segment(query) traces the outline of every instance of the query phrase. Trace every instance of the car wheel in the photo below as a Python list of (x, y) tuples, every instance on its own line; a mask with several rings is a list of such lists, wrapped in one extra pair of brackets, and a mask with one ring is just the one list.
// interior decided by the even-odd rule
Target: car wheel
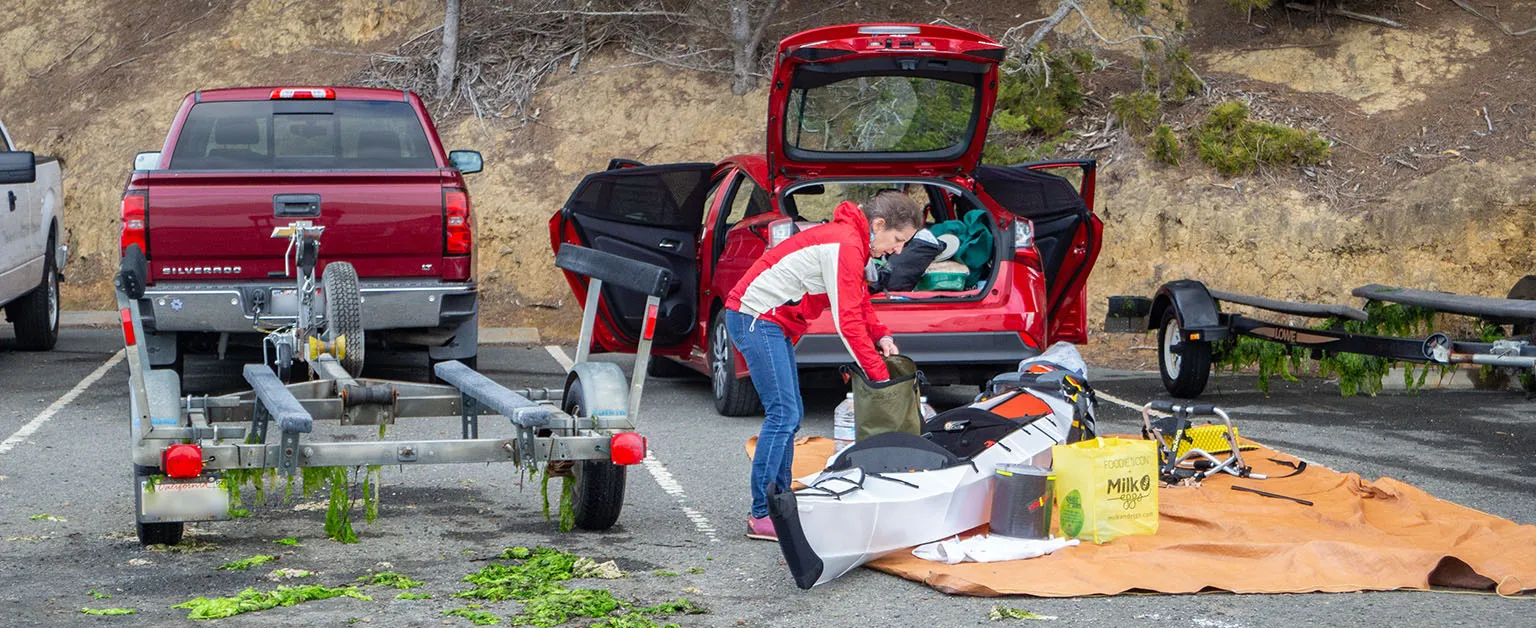
[(59, 298), (59, 274), (55, 264), (55, 245), (54, 236), (50, 235), (46, 249), (44, 274), (38, 287), (28, 294), (6, 306), (6, 313), (13, 322), (17, 344), (21, 349), (45, 351), (53, 349), (57, 341), (60, 315)]
[(1161, 378), (1165, 388), (1172, 396), (1182, 398), (1194, 398), (1201, 394), (1208, 381), (1212, 359), (1212, 347), (1208, 341), (1192, 341), (1184, 339), (1176, 314), (1171, 307), (1165, 311), (1159, 331), (1159, 363)]
[(728, 334), (722, 312), (712, 323), (710, 338), (709, 357), (714, 402), (718, 413), (724, 416), (747, 416), (761, 412), (761, 404), (755, 387), (749, 378), (735, 378), (734, 359), (735, 352)]

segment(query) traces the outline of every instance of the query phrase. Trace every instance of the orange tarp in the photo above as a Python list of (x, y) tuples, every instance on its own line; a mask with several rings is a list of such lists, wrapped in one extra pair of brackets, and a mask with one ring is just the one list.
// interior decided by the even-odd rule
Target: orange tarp
[[(1389, 478), (1366, 482), (1358, 476), (1313, 465), (1297, 476), (1265, 480), (1241, 479), (1222, 473), (1199, 486), (1163, 488), (1159, 496), (1160, 526), (1157, 535), (1122, 537), (1101, 545), (1086, 543), (1035, 559), (997, 563), (948, 565), (922, 560), (905, 551), (868, 564), (872, 568), (923, 583), (946, 593), (985, 596), (1018, 594), (1051, 597), (1116, 594), (1129, 591), (1176, 593), (1221, 590), (1242, 593), (1280, 593), (1412, 589), (1447, 586), (1492, 590), (1507, 595), (1536, 591), (1536, 525), (1522, 525), (1436, 498), (1417, 488)], [(832, 453), (832, 440), (809, 437), (796, 442), (794, 474), (799, 478), (818, 471)], [(1294, 471), (1269, 459), (1296, 461), (1293, 457), (1262, 448), (1243, 453), (1256, 472), (1278, 477)], [(1231, 490), (1233, 484), (1312, 501), (1313, 506)], [(984, 525), (966, 535), (987, 531)]]

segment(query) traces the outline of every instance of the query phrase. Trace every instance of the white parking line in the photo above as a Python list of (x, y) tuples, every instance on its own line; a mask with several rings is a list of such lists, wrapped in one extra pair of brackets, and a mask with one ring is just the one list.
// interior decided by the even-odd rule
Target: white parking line
[[(1143, 406), (1135, 404), (1131, 402), (1117, 397), (1101, 390), (1095, 390), (1093, 394), (1097, 397), (1137, 412), (1141, 412)], [(1157, 410), (1151, 410), (1152, 416), (1164, 417), (1169, 416), (1168, 414)]]
[(0, 444), (0, 454), (6, 454), (33, 434), (45, 423), (92, 385), (99, 380), (112, 368), (125, 358), (125, 349), (120, 349), (108, 359), (108, 360), (79, 382), (70, 390), (42, 411), (37, 416)]
[(568, 372), (573, 368), (574, 364), (573, 360), (565, 354), (565, 352), (560, 347), (553, 345), (548, 345), (544, 347), (548, 353), (561, 365), (564, 370)]
[(643, 465), (664, 492), (676, 499), (683, 514), (694, 523), (695, 528), (711, 542), (718, 542), (717, 530), (704, 514), (692, 508), (687, 505), (687, 498), (681, 485), (664, 465), (655, 457), (653, 453), (648, 451), (642, 462)]
[[(681, 511), (710, 542), (719, 542), (717, 530), (703, 513), (689, 506), (687, 497), (682, 486), (659, 459), (655, 457), (654, 452), (648, 450), (642, 464), (663, 491), (676, 500)], [(544, 349), (568, 372), (573, 368), (574, 362), (559, 346), (547, 345)]]

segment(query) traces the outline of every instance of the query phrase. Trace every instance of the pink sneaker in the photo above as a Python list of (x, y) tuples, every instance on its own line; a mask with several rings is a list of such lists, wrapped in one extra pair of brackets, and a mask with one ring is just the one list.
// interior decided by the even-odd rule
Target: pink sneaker
[(749, 516), (748, 525), (747, 537), (753, 539), (771, 541), (777, 541), (777, 535), (773, 524), (770, 518), (766, 517), (758, 518)]

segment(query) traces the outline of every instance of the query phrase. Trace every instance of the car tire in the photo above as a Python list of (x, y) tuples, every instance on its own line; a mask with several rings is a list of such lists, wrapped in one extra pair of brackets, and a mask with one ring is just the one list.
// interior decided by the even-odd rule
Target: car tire
[[(582, 460), (573, 463), (570, 476), (561, 481), (573, 483), (572, 507), (575, 526), (584, 530), (598, 531), (608, 529), (616, 523), (621, 513), (624, 500), (627, 476), (626, 467), (604, 460)], [(585, 394), (582, 383), (578, 378), (570, 387), (562, 403), (562, 410), (575, 417), (590, 414), (584, 402)]]
[(722, 311), (712, 322), (708, 349), (713, 397), (716, 409), (720, 415), (730, 417), (747, 416), (763, 412), (760, 399), (750, 378), (736, 378), (734, 370), (735, 350), (729, 338)]
[(1180, 398), (1195, 398), (1203, 392), (1210, 375), (1212, 359), (1212, 348), (1210, 342), (1185, 340), (1175, 312), (1171, 306), (1164, 313), (1159, 330), (1158, 342), (1160, 375), (1165, 388), (1170, 395)]
[(346, 348), (339, 364), (353, 377), (361, 377), (364, 361), (365, 338), (361, 320), (361, 299), (357, 272), (351, 264), (346, 262), (332, 262), (325, 267), (322, 281), (326, 310), (326, 341), (332, 342), (341, 337), (346, 337)]
[(59, 273), (56, 267), (55, 236), (50, 234), (46, 248), (44, 274), (38, 287), (24, 296), (5, 306), (7, 316), (13, 323), (18, 348), (31, 351), (44, 351), (53, 349), (57, 342), (60, 316), (59, 297)]

